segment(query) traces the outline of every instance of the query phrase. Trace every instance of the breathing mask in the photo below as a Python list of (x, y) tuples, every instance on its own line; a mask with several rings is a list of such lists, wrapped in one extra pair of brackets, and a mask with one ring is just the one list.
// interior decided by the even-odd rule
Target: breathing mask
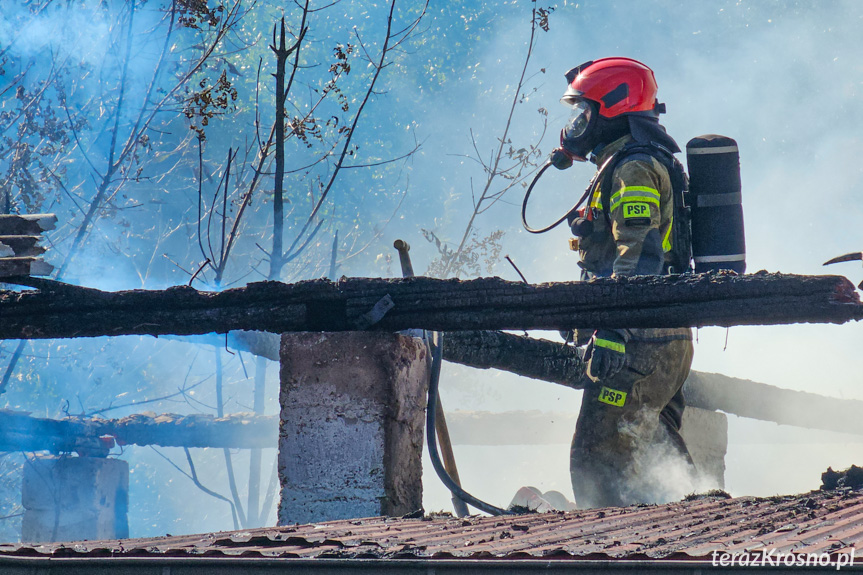
[(561, 132), (560, 141), (561, 145), (575, 161), (586, 161), (589, 153), (596, 145), (596, 126), (598, 115), (594, 104), (587, 100), (581, 99), (572, 103), (572, 110), (569, 120)]

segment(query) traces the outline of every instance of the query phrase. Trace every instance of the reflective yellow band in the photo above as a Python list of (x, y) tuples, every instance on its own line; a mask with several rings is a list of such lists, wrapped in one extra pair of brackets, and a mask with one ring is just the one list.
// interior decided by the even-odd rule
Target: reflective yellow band
[(655, 189), (643, 186), (629, 186), (623, 188), (612, 195), (610, 199), (612, 204), (616, 203), (619, 199), (634, 198), (643, 198), (647, 199), (654, 198), (657, 200), (657, 205), (661, 197), (659, 192)]
[(601, 192), (597, 189), (590, 201), (590, 208), (597, 208), (601, 209), (602, 205), (601, 200)]
[(621, 353), (625, 353), (625, 344), (603, 339), (597, 338), (594, 341), (594, 345), (598, 347), (602, 347)]
[(658, 198), (660, 197), (660, 193), (654, 188), (649, 187), (645, 186), (627, 186), (622, 189), (623, 192), (632, 191), (638, 191), (649, 192), (653, 194)]
[(612, 201), (622, 195), (629, 196), (655, 197), (658, 201), (661, 196), (659, 191), (653, 188), (642, 186), (626, 186), (619, 191), (612, 195)]
[(645, 218), (649, 220), (650, 216), (650, 205), (646, 202), (629, 202), (624, 204), (623, 209), (623, 215), (624, 219), (639, 218)]
[(598, 399), (599, 402), (618, 407), (623, 407), (627, 396), (626, 392), (621, 391), (605, 387), (602, 387)]
[(673, 215), (670, 220), (669, 225), (664, 238), (663, 239), (662, 247), (664, 252), (668, 252), (672, 250), (672, 246), (671, 235), (673, 227)]

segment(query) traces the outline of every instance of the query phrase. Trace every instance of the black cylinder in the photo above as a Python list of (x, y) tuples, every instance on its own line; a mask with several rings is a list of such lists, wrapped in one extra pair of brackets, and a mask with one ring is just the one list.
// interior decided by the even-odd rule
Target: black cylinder
[(686, 145), (689, 180), (689, 203), (691, 208), (692, 246), (696, 273), (722, 269), (731, 270), (742, 274), (745, 270), (745, 243), (738, 145), (734, 139), (718, 135), (704, 135), (691, 139)]

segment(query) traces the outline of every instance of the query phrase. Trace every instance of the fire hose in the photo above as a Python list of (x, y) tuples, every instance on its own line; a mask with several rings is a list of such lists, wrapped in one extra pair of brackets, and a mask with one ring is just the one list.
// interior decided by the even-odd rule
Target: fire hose
[(434, 332), (437, 336), (438, 342), (432, 342), (433, 349), (432, 354), (432, 372), (429, 385), (426, 419), (429, 455), (433, 466), (440, 479), (451, 492), (462, 501), (469, 504), (478, 509), (492, 515), (510, 515), (514, 512), (487, 503), (469, 494), (457, 484), (447, 472), (440, 458), (435, 431), (435, 418), (443, 351), (442, 340), (438, 332)]
[[(442, 483), (450, 490), (456, 513), (460, 518), (469, 514), (466, 503), (480, 510), (493, 515), (512, 514), (512, 512), (489, 504), (467, 493), (459, 484), (451, 444), (447, 443), (450, 466), (455, 479), (441, 459), (438, 447), (437, 425), (439, 417), (444, 426), (442, 431), (448, 443), (448, 436), (442, 411), (438, 411), (441, 407), (438, 393), (443, 353), (443, 334), (439, 332), (423, 332), (423, 338), (431, 348), (432, 364), (428, 393), (426, 420), (428, 452), (433, 466)], [(414, 274), (409, 254), (410, 244), (399, 239), (393, 243), (398, 252), (404, 277), (412, 277)]]

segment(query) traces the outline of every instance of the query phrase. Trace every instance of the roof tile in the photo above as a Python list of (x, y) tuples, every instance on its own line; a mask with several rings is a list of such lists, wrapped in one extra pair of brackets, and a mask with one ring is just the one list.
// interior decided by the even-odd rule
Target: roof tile
[(42, 544), (0, 545), (0, 556), (104, 557), (109, 556), (141, 557), (158, 556), (324, 558), (410, 558), (433, 559), (458, 558), (482, 559), (486, 558), (655, 559), (709, 559), (714, 551), (742, 552), (775, 549), (781, 552), (843, 554), (863, 544), (863, 491), (845, 490), (833, 492), (812, 492), (796, 496), (764, 498), (745, 497), (733, 499), (705, 497), (662, 505), (648, 505), (514, 516), (457, 518), (441, 516), (407, 519), (377, 517), (199, 535), (112, 541)]

